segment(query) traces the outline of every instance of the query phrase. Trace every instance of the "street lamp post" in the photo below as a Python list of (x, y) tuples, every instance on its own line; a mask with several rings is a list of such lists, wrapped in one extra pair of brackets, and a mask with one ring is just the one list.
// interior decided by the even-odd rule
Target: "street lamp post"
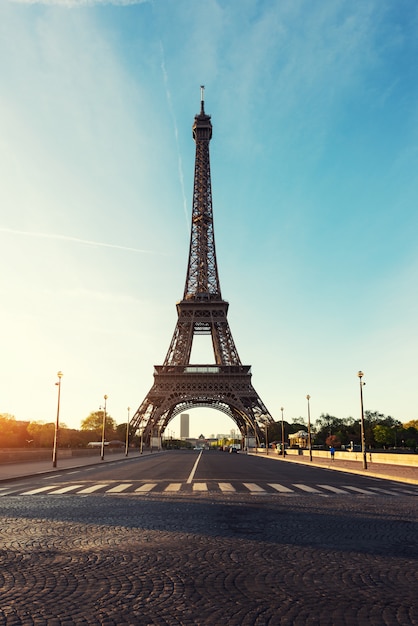
[(143, 452), (143, 427), (141, 428), (140, 437), (140, 453), (142, 456)]
[(105, 393), (104, 398), (104, 410), (103, 415), (102, 430), (101, 451), (101, 460), (104, 460), (104, 456), (105, 438), (106, 418), (106, 404), (108, 396)]
[(284, 458), (285, 455), (285, 440), (284, 421), (284, 417), (283, 413), (284, 411), (284, 407), (281, 407), (281, 440), (282, 438), (281, 447), (281, 453)]
[(309, 456), (311, 463), (312, 461), (312, 450), (311, 435), (311, 431), (310, 410), (310, 397), (309, 393), (306, 397), (306, 398), (308, 402), (308, 442)]
[(58, 386), (58, 397), (57, 412), (55, 426), (54, 437), (53, 450), (53, 454), (52, 459), (54, 468), (57, 467), (57, 449), (58, 445), (59, 423), (60, 402), (61, 380), (63, 373), (59, 370), (57, 374), (58, 378), (58, 382), (54, 384)]
[(125, 456), (128, 456), (129, 446), (129, 432), (130, 412), (130, 407), (128, 407), (127, 410), (127, 420), (126, 431), (125, 450)]
[(361, 447), (363, 459), (363, 469), (367, 469), (366, 445), (365, 444), (365, 428), (364, 419), (363, 396), (363, 387), (366, 383), (361, 380), (364, 375), (363, 371), (358, 371), (358, 375), (360, 383), (360, 390), (361, 412)]
[(266, 451), (266, 455), (268, 455), (268, 444), (269, 446), (268, 439), (268, 425), (266, 422), (265, 427), (265, 441)]

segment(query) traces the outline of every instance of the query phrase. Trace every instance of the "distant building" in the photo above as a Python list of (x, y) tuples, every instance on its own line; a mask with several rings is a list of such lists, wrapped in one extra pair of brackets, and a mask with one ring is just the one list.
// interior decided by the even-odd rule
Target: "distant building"
[(308, 433), (305, 431), (298, 431), (297, 433), (289, 434), (288, 438), (289, 438), (290, 447), (308, 448)]
[(189, 438), (189, 414), (181, 414), (180, 417), (180, 439), (184, 440)]

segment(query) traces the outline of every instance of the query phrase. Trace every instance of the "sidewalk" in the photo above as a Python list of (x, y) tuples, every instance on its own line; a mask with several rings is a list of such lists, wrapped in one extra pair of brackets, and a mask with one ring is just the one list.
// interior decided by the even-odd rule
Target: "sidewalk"
[[(114, 452), (110, 453), (105, 451), (105, 455), (103, 460), (101, 460), (99, 450), (95, 456), (67, 458), (60, 459), (58, 452), (57, 467), (53, 469), (52, 460), (48, 461), (29, 461), (13, 463), (0, 464), (0, 482), (10, 480), (34, 476), (40, 474), (58, 473), (66, 470), (93, 465), (113, 462), (122, 460), (128, 458), (136, 458), (142, 455), (136, 450), (130, 450), (127, 458), (124, 452)], [(144, 451), (144, 455), (151, 453), (148, 451)]]
[(314, 467), (319, 467), (335, 471), (358, 474), (370, 477), (386, 479), (412, 484), (418, 484), (418, 468), (406, 465), (396, 465), (371, 462), (367, 460), (368, 469), (363, 469), (363, 465), (362, 461), (355, 461), (317, 457), (314, 457), (312, 462), (306, 457), (295, 455), (286, 455), (285, 458), (270, 450), (268, 455), (258, 452), (257, 455), (261, 457), (287, 463), (300, 463)]

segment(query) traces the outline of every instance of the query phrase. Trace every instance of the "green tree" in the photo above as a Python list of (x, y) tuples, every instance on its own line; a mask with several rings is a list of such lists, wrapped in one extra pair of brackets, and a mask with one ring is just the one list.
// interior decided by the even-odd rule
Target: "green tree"
[(63, 424), (61, 424), (59, 432), (58, 443), (59, 447), (78, 448), (87, 446), (88, 442), (91, 441), (91, 435), (89, 431), (85, 431), (74, 429), (68, 428)]
[(28, 445), (28, 441), (30, 438), (27, 432), (28, 421), (17, 421), (13, 415), (5, 413), (6, 414), (0, 414), (0, 447), (24, 447)]
[[(87, 431), (94, 432), (97, 438), (101, 438), (103, 424), (104, 414), (104, 410), (98, 410), (100, 411), (91, 412), (88, 417), (84, 419), (81, 423), (81, 431)], [(115, 438), (116, 428), (117, 430), (117, 425), (114, 419), (106, 412), (106, 417), (105, 434), (106, 440), (109, 440)]]
[(331, 429), (329, 435), (335, 436), (340, 443), (340, 445), (348, 446), (352, 443), (360, 443), (360, 420), (354, 420), (351, 416), (346, 418), (336, 418), (334, 422), (331, 425)]
[(28, 434), (32, 440), (32, 445), (35, 447), (52, 447), (54, 439), (55, 427), (55, 423), (44, 423), (39, 421), (29, 422), (27, 429)]
[(388, 426), (381, 424), (376, 424), (373, 428), (373, 434), (374, 442), (380, 447), (388, 447), (394, 445), (395, 435), (394, 429)]
[[(403, 425), (403, 428), (400, 434), (401, 441), (404, 440), (407, 447), (415, 450), (418, 446), (418, 420), (414, 420), (411, 422), (409, 422)], [(415, 428), (412, 424), (416, 423), (417, 425)]]
[(340, 445), (346, 441), (347, 437), (347, 420), (335, 417), (328, 414), (321, 414), (315, 423), (316, 439), (317, 444), (322, 445), (333, 445), (331, 444), (327, 444), (327, 440), (332, 436), (337, 438)]
[[(298, 417), (300, 418), (293, 418), (292, 420), (292, 424), (289, 424), (288, 428), (290, 434), (299, 432), (299, 431), (303, 430), (307, 430), (307, 421), (302, 417)], [(286, 426), (286, 421), (285, 424)]]
[[(402, 428), (401, 422), (395, 419), (390, 416), (386, 416), (378, 411), (374, 411), (366, 410), (364, 414), (366, 447), (379, 447), (379, 443), (375, 438), (375, 427), (378, 426), (386, 427), (393, 430), (394, 438), (396, 438), (396, 431)], [(379, 437), (379, 433), (382, 434), (382, 432), (379, 428), (377, 431)]]
[[(270, 443), (274, 441), (280, 441), (281, 439), (281, 430), (282, 426), (281, 423), (281, 419), (280, 421), (274, 422), (270, 424), (269, 423), (267, 428), (268, 432), (268, 440)], [(285, 422), (284, 421), (285, 431), (286, 429), (287, 423)]]

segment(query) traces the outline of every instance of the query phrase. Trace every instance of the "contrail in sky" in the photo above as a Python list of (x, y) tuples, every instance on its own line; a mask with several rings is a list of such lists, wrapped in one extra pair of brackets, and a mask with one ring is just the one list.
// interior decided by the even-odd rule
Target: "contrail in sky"
[(88, 6), (104, 5), (125, 6), (136, 5), (152, 1), (150, 0), (11, 0), (15, 3), (35, 5), (61, 6), (65, 8), (83, 7)]
[(67, 241), (87, 245), (98, 247), (104, 247), (139, 253), (152, 254), (161, 254), (150, 250), (140, 249), (114, 244), (94, 241), (63, 235), (55, 234), (24, 231), (0, 227), (0, 232), (33, 237)]
[(183, 201), (183, 207), (186, 220), (186, 229), (189, 233), (189, 218), (187, 208), (187, 202), (184, 185), (184, 179), (182, 163), (178, 139), (178, 129), (175, 115), (172, 103), (171, 94), (168, 85), (168, 75), (166, 70), (164, 49), (161, 39), (160, 41), (161, 56), (162, 58), (161, 65), (166, 91), (166, 95), (170, 112), (173, 120), (177, 151), (178, 155), (178, 168)]

